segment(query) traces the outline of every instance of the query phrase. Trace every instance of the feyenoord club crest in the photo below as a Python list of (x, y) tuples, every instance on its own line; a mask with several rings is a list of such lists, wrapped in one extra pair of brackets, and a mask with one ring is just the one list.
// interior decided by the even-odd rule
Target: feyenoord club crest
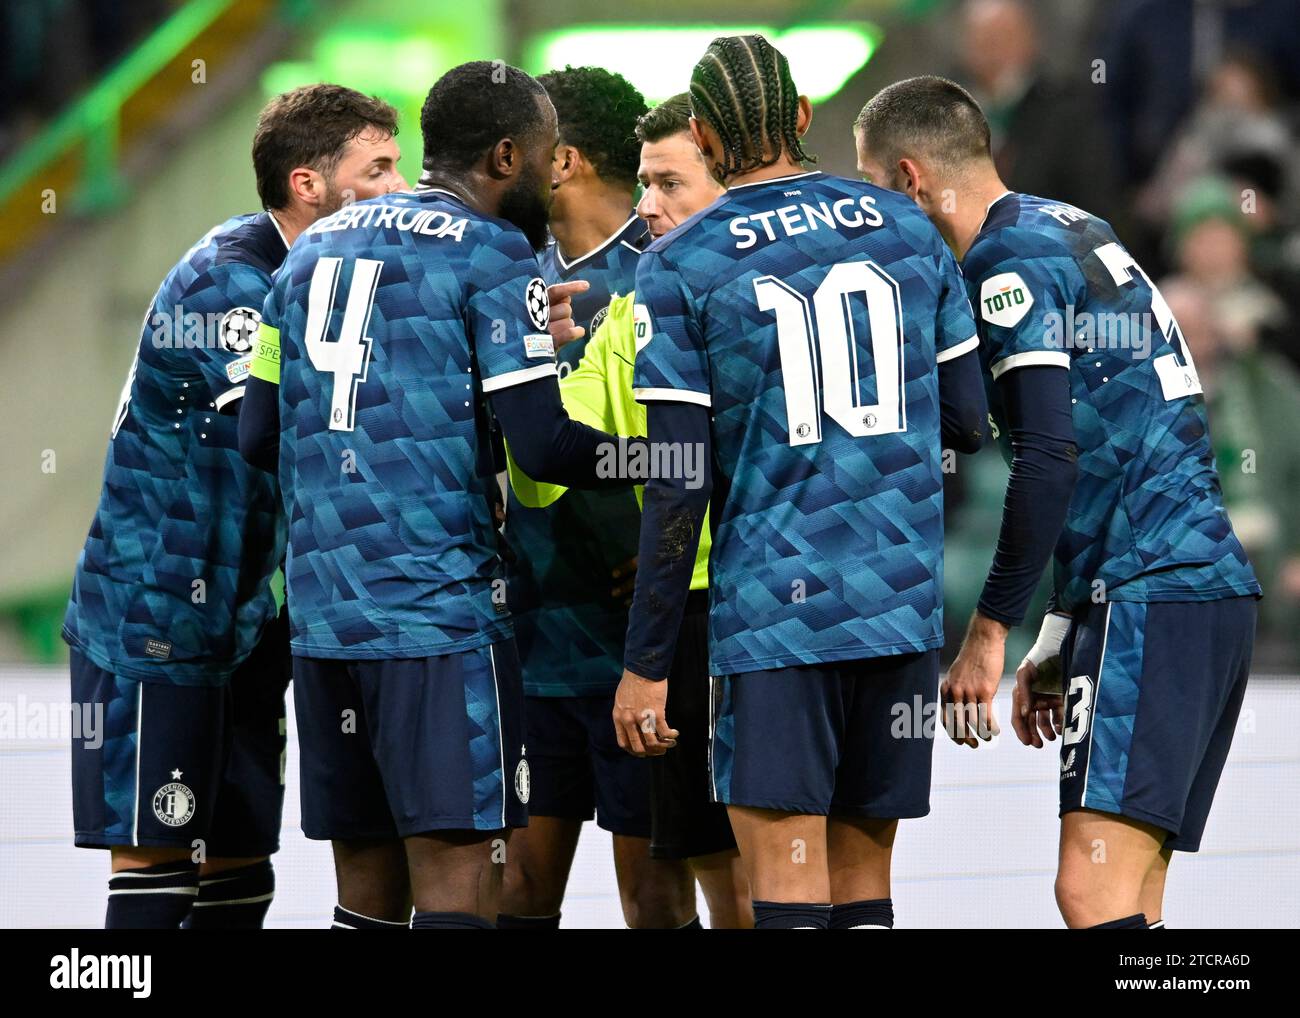
[(529, 801), (531, 789), (531, 780), (529, 764), (526, 760), (521, 759), (516, 769), (514, 777), (514, 784), (517, 797), (521, 803), (526, 805)]
[(241, 355), (251, 352), (256, 334), (260, 326), (261, 320), (260, 312), (252, 308), (240, 306), (232, 309), (225, 314), (221, 320), (219, 337), (222, 348), (230, 352)]
[[(153, 798), (153, 811), (160, 822), (171, 827), (183, 826), (194, 816), (196, 802), (195, 796), (189, 787), (178, 780), (174, 780), (158, 789)], [(173, 779), (179, 779), (183, 773), (179, 769), (171, 771)]]
[(528, 284), (526, 294), (526, 306), (532, 325), (539, 330), (545, 330), (549, 322), (549, 302), (546, 285), (540, 277), (534, 277)]

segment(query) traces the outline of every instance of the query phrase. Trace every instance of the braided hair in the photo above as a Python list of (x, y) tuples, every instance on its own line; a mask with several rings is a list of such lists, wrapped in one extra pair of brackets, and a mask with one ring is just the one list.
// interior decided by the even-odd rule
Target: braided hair
[(715, 168), (723, 178), (772, 165), (785, 153), (798, 162), (817, 160), (805, 151), (797, 134), (798, 94), (785, 56), (760, 34), (715, 38), (694, 68), (689, 88), (693, 115), (716, 130), (723, 145), (722, 162)]

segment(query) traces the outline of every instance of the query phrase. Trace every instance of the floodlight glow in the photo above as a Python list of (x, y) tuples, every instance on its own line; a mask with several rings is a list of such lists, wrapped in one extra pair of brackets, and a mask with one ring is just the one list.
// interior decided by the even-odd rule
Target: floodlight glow
[(454, 55), (430, 37), (397, 31), (360, 32), (350, 27), (326, 33), (318, 42), (309, 61), (282, 62), (271, 65), (263, 74), (262, 85), (266, 94), (277, 94), (297, 86), (318, 81), (346, 82), (349, 86), (363, 91), (385, 95), (418, 95), (421, 99), (437, 77), (456, 62)]
[(870, 59), (881, 43), (883, 32), (871, 22), (856, 22), (849, 24), (798, 26), (782, 31), (763, 25), (643, 26), (583, 26), (561, 29), (534, 37), (526, 48), (525, 67), (534, 74), (567, 66), (598, 65), (620, 72), (653, 103), (686, 90), (692, 69), (711, 41), (720, 35), (763, 34), (787, 56), (796, 86), (814, 102), (824, 101), (838, 92)]

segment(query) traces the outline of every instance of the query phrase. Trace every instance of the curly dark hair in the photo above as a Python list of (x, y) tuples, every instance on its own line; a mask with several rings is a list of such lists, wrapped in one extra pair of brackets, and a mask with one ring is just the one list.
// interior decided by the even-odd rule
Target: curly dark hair
[(458, 172), (468, 169), (505, 137), (525, 144), (533, 140), (547, 121), (537, 100), (547, 94), (536, 79), (519, 69), (499, 61), (482, 60), (461, 64), (446, 72), (429, 91), (421, 110), (421, 127), (424, 145), (423, 162), (425, 170), (435, 168)]
[(796, 131), (799, 93), (793, 82), (786, 57), (760, 34), (715, 38), (693, 70), (689, 88), (694, 116), (715, 128), (723, 144), (722, 160), (717, 169), (724, 178), (775, 163), (785, 151), (793, 160), (816, 162), (816, 157), (805, 152)]
[(254, 135), (252, 154), (258, 193), (264, 208), (281, 209), (289, 204), (288, 173), (299, 166), (310, 167), (328, 178), (337, 166), (349, 142), (370, 127), (388, 136), (397, 134), (397, 114), (394, 108), (382, 100), (339, 85), (322, 83), (304, 86), (276, 96), (261, 111)]
[(562, 70), (549, 72), (538, 78), (549, 94), (557, 112), (561, 142), (576, 147), (593, 166), (598, 176), (607, 182), (631, 185), (635, 184), (640, 152), (635, 132), (638, 119), (647, 112), (647, 105), (641, 93), (621, 75), (598, 67), (566, 67)]

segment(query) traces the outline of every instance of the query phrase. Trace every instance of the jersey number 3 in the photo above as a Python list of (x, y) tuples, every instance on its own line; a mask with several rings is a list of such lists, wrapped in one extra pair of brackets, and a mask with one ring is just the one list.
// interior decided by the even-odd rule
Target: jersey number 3
[(1134, 282), (1134, 273), (1139, 274), (1151, 290), (1151, 310), (1164, 337), (1174, 352), (1155, 357), (1152, 362), (1157, 374), (1165, 400), (1169, 401), (1201, 393), (1202, 387), (1194, 363), (1171, 310), (1155, 284), (1127, 251), (1119, 243), (1109, 243), (1093, 251), (1106, 268), (1117, 287)]
[[(872, 261), (836, 263), (813, 293), (812, 301), (783, 281), (769, 275), (753, 280), (759, 310), (774, 312), (785, 396), (790, 446), (813, 444), (823, 441), (819, 394), (826, 414), (855, 438), (906, 431), (906, 412), (903, 394), (903, 334), (898, 283)], [(878, 402), (874, 404), (861, 403), (855, 315), (849, 296), (864, 294)]]
[(317, 263), (311, 278), (308, 299), (305, 345), (310, 362), (320, 372), (334, 375), (328, 428), (333, 431), (352, 431), (354, 426), (356, 395), (359, 385), (365, 381), (372, 348), (372, 341), (366, 334), (383, 262), (371, 259), (356, 259), (337, 340), (331, 342), (326, 338), (335, 304), (337, 287), (342, 267), (342, 258), (322, 256)]

